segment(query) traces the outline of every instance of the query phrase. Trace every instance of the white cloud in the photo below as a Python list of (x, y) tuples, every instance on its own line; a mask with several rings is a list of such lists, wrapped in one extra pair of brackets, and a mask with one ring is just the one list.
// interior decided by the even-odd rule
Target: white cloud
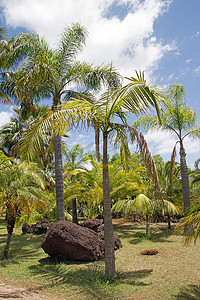
[[(81, 0), (56, 0), (36, 0), (32, 1), (28, 0), (2, 0), (2, 4), (7, 24), (14, 27), (22, 26), (41, 35), (45, 36), (51, 45), (56, 45), (60, 33), (65, 26), (77, 21), (86, 27), (89, 33), (85, 49), (80, 58), (98, 64), (103, 62), (108, 63), (113, 60), (115, 66), (121, 71), (122, 75), (128, 76), (133, 74), (134, 69), (141, 69), (150, 74), (157, 66), (160, 59), (168, 52), (175, 49), (174, 44), (164, 44), (154, 36), (154, 23), (158, 17), (164, 13), (169, 6), (172, 0), (147, 0), (143, 1), (135, 0), (121, 0), (117, 1), (111, 0), (89, 0), (85, 1)], [(106, 18), (106, 13), (111, 5), (123, 6), (127, 5), (128, 9), (127, 13), (123, 19), (117, 16)]]
[(10, 119), (12, 116), (13, 115), (12, 112), (3, 111), (1, 112), (0, 113), (0, 128), (7, 123), (10, 122)]
[(193, 61), (191, 60), (193, 59), (187, 59), (185, 62), (188, 64)]
[[(164, 155), (167, 154), (171, 154), (177, 140), (177, 139), (176, 135), (166, 131), (153, 131), (149, 130), (147, 134), (146, 133), (145, 138), (153, 155), (156, 154)], [(191, 155), (196, 154), (200, 152), (200, 140), (187, 136), (184, 140), (184, 147), (187, 155)], [(177, 155), (179, 151), (179, 147), (177, 147)]]
[(200, 36), (200, 31), (196, 32), (191, 38), (192, 39), (196, 38)]
[(161, 154), (161, 155), (165, 154), (169, 154), (171, 153), (176, 142), (176, 139), (174, 135), (169, 132), (159, 131), (153, 131), (149, 130), (147, 134), (145, 134), (145, 138), (149, 146), (152, 153), (155, 154)]
[(168, 81), (170, 81), (174, 78), (174, 74), (172, 72), (168, 77)]
[(199, 66), (195, 68), (194, 72), (199, 75), (200, 73), (200, 66)]

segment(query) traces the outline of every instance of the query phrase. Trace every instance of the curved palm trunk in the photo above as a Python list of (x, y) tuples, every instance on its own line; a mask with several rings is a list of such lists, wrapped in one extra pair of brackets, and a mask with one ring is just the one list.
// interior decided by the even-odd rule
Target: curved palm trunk
[(115, 277), (116, 276), (115, 269), (115, 263), (114, 246), (113, 227), (112, 223), (111, 206), (110, 196), (109, 179), (108, 169), (107, 152), (107, 132), (104, 132), (103, 135), (103, 191), (104, 213), (104, 232), (105, 254), (105, 276), (107, 280), (112, 281)]
[(185, 156), (186, 156), (184, 147), (183, 146), (182, 139), (180, 142), (180, 160), (181, 172), (182, 184), (183, 196), (184, 208), (184, 212), (186, 212), (190, 207), (190, 202), (189, 185), (188, 170), (187, 168)]
[(54, 136), (54, 141), (55, 161), (55, 171), (56, 191), (56, 197), (57, 217), (57, 221), (64, 220), (65, 220), (64, 207), (64, 202), (63, 183), (63, 174), (62, 155), (61, 138), (59, 135), (55, 135), (57, 136)]
[(3, 257), (5, 259), (7, 259), (9, 250), (10, 243), (13, 231), (15, 224), (16, 219), (15, 208), (13, 204), (9, 201), (6, 203), (7, 209), (7, 233), (8, 231), (6, 245), (4, 250)]

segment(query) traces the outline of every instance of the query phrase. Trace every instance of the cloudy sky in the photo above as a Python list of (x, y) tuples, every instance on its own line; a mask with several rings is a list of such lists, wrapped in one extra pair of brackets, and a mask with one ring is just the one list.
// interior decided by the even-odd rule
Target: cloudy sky
[[(200, 23), (199, 19), (200, 5), (200, 0), (94, 0), (33, 0), (0, 0), (0, 25), (6, 28), (10, 37), (23, 32), (33, 32), (45, 37), (52, 48), (56, 47), (60, 34), (65, 26), (69, 25), (73, 22), (79, 22), (88, 30), (88, 36), (84, 50), (79, 59), (96, 64), (113, 62), (115, 66), (123, 76), (134, 76), (134, 70), (144, 70), (149, 82), (167, 88), (173, 83), (182, 83), (186, 92), (186, 103), (195, 109), (197, 116), (197, 120), (200, 124), (200, 112), (198, 86), (200, 81)], [(146, 136), (153, 154), (161, 154), (165, 160), (169, 159), (176, 138), (168, 134), (148, 132)], [(185, 141), (188, 162), (191, 166), (193, 161), (200, 157), (200, 142), (189, 138)], [(12, 114), (12, 108), (0, 105), (0, 126), (7, 122)], [(87, 150), (92, 148), (92, 144), (84, 134), (76, 133), (76, 140), (70, 139), (71, 144), (78, 142), (83, 144)]]

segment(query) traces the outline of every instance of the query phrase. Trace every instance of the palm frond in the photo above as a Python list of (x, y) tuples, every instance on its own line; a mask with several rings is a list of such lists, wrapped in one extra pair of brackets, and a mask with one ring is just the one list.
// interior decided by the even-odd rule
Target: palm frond
[(176, 143), (173, 149), (170, 162), (169, 177), (169, 183), (172, 184), (174, 172), (175, 166), (176, 151), (176, 147), (177, 143)]
[[(78, 23), (72, 23), (71, 27), (66, 27), (61, 35), (59, 46), (57, 51), (57, 55), (59, 59), (59, 62), (60, 68), (64, 70), (65, 68), (73, 62), (76, 57), (76, 56), (82, 49), (86, 39), (87, 33), (86, 29)], [(59, 71), (62, 73), (62, 70)]]

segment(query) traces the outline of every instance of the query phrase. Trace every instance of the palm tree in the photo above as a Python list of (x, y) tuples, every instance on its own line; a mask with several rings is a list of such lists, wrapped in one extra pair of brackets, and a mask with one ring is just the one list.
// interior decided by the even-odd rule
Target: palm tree
[(184, 139), (189, 135), (200, 136), (200, 127), (196, 123), (196, 118), (194, 110), (190, 107), (185, 104), (184, 96), (185, 94), (183, 87), (179, 84), (173, 84), (169, 90), (169, 98), (165, 109), (162, 118), (162, 122), (160, 123), (156, 115), (147, 115), (138, 119), (135, 124), (136, 127), (149, 129), (149, 128), (165, 130), (175, 133), (177, 137), (177, 141), (174, 148), (172, 152), (170, 172), (172, 178), (174, 169), (176, 150), (177, 143), (180, 145), (180, 152), (179, 150), (180, 158), (181, 175), (182, 181), (182, 185), (184, 208), (185, 213), (190, 206), (190, 202), (189, 183), (188, 173), (186, 161), (186, 155), (184, 147)]
[(8, 232), (6, 246), (4, 250), (4, 258), (6, 259), (8, 255), (9, 247), (11, 238), (15, 224), (17, 215), (26, 212), (29, 218), (32, 212), (33, 205), (43, 211), (48, 210), (48, 202), (49, 196), (44, 192), (45, 185), (37, 165), (33, 163), (28, 165), (27, 163), (17, 164), (11, 159), (4, 155), (2, 151), (0, 151), (0, 199), (1, 205), (7, 209), (7, 230)]
[(11, 64), (12, 63), (9, 63), (7, 59), (7, 55), (9, 51), (9, 48), (7, 42), (7, 33), (5, 29), (1, 27), (0, 28), (0, 80), (1, 78), (0, 87), (0, 102), (8, 104), (8, 103), (12, 103), (11, 102), (7, 95), (2, 87), (3, 84), (4, 86), (6, 75), (7, 70), (10, 68)]
[[(109, 91), (103, 95), (99, 101), (95, 103), (91, 103), (87, 100), (72, 99), (67, 103), (63, 104), (63, 108), (76, 120), (82, 119), (83, 121), (87, 121), (87, 124), (97, 124), (103, 135), (103, 192), (104, 214), (104, 230), (105, 252), (105, 276), (107, 280), (112, 281), (115, 277), (115, 265), (114, 246), (113, 231), (111, 209), (110, 188), (108, 170), (108, 136), (115, 136), (115, 144), (121, 143), (124, 155), (127, 151), (128, 147), (128, 139), (127, 132), (129, 132), (132, 138), (136, 137), (137, 141), (140, 145), (140, 150), (144, 152), (147, 151), (147, 147), (142, 136), (133, 128), (128, 126), (124, 109), (136, 115), (145, 111), (153, 106), (155, 107), (159, 116), (160, 113), (159, 100), (165, 98), (160, 89), (154, 87), (154, 89), (146, 84), (143, 73), (137, 73), (137, 78), (129, 77), (129, 83), (122, 88)], [(148, 160), (152, 162), (150, 152), (148, 151)], [(116, 118), (118, 118), (119, 122), (115, 122)]]
[[(27, 108), (22, 102), (20, 107), (14, 107), (13, 109), (15, 116), (11, 118), (10, 122), (6, 124), (1, 128), (0, 133), (0, 147), (8, 156), (17, 157), (19, 158), (19, 145), (20, 141), (24, 134), (25, 130), (40, 119), (44, 117), (49, 110), (49, 106), (40, 106), (39, 104), (30, 106)], [(46, 167), (48, 160), (47, 153), (48, 153), (47, 149), (50, 143), (50, 135), (48, 144), (44, 145), (40, 152), (40, 156), (43, 162)]]
[[(65, 160), (64, 169), (64, 175), (63, 173), (64, 178), (64, 180), (67, 175), (69, 176), (70, 174), (72, 185), (75, 181), (75, 175), (81, 170), (85, 169), (83, 163), (84, 165), (85, 158), (84, 160), (83, 149), (79, 144), (77, 144), (70, 150), (65, 148), (63, 152)], [(73, 216), (72, 221), (73, 223), (78, 224), (77, 209), (76, 201), (77, 203), (76, 195), (72, 200), (72, 213), (73, 211), (72, 218)]]
[[(52, 110), (55, 112), (60, 104), (62, 98), (66, 100), (73, 96), (80, 97), (81, 93), (79, 92), (90, 88), (100, 89), (102, 81), (108, 85), (119, 84), (119, 76), (112, 66), (103, 66), (95, 68), (86, 63), (81, 63), (76, 60), (77, 54), (82, 50), (87, 33), (84, 27), (77, 23), (65, 29), (61, 36), (61, 37), (57, 50), (51, 50), (45, 40), (33, 35), (22, 35), (15, 41), (12, 43), (18, 45), (20, 41), (24, 46), (25, 50), (27, 49), (29, 56), (23, 63), (21, 68), (17, 75), (18, 88), (17, 89), (18, 93), (25, 88), (26, 88), (28, 95), (34, 88), (36, 93), (38, 91), (43, 91), (43, 95), (50, 97), (52, 101)], [(63, 167), (62, 158), (61, 137), (54, 133), (55, 170), (56, 190), (57, 216), (57, 220), (64, 220), (64, 207), (63, 184)], [(21, 151), (23, 159), (26, 155), (26, 152), (23, 146)], [(74, 85), (78, 87), (77, 92), (70, 88)], [(47, 117), (44, 122), (51, 119)], [(33, 158), (29, 156), (28, 159)]]

